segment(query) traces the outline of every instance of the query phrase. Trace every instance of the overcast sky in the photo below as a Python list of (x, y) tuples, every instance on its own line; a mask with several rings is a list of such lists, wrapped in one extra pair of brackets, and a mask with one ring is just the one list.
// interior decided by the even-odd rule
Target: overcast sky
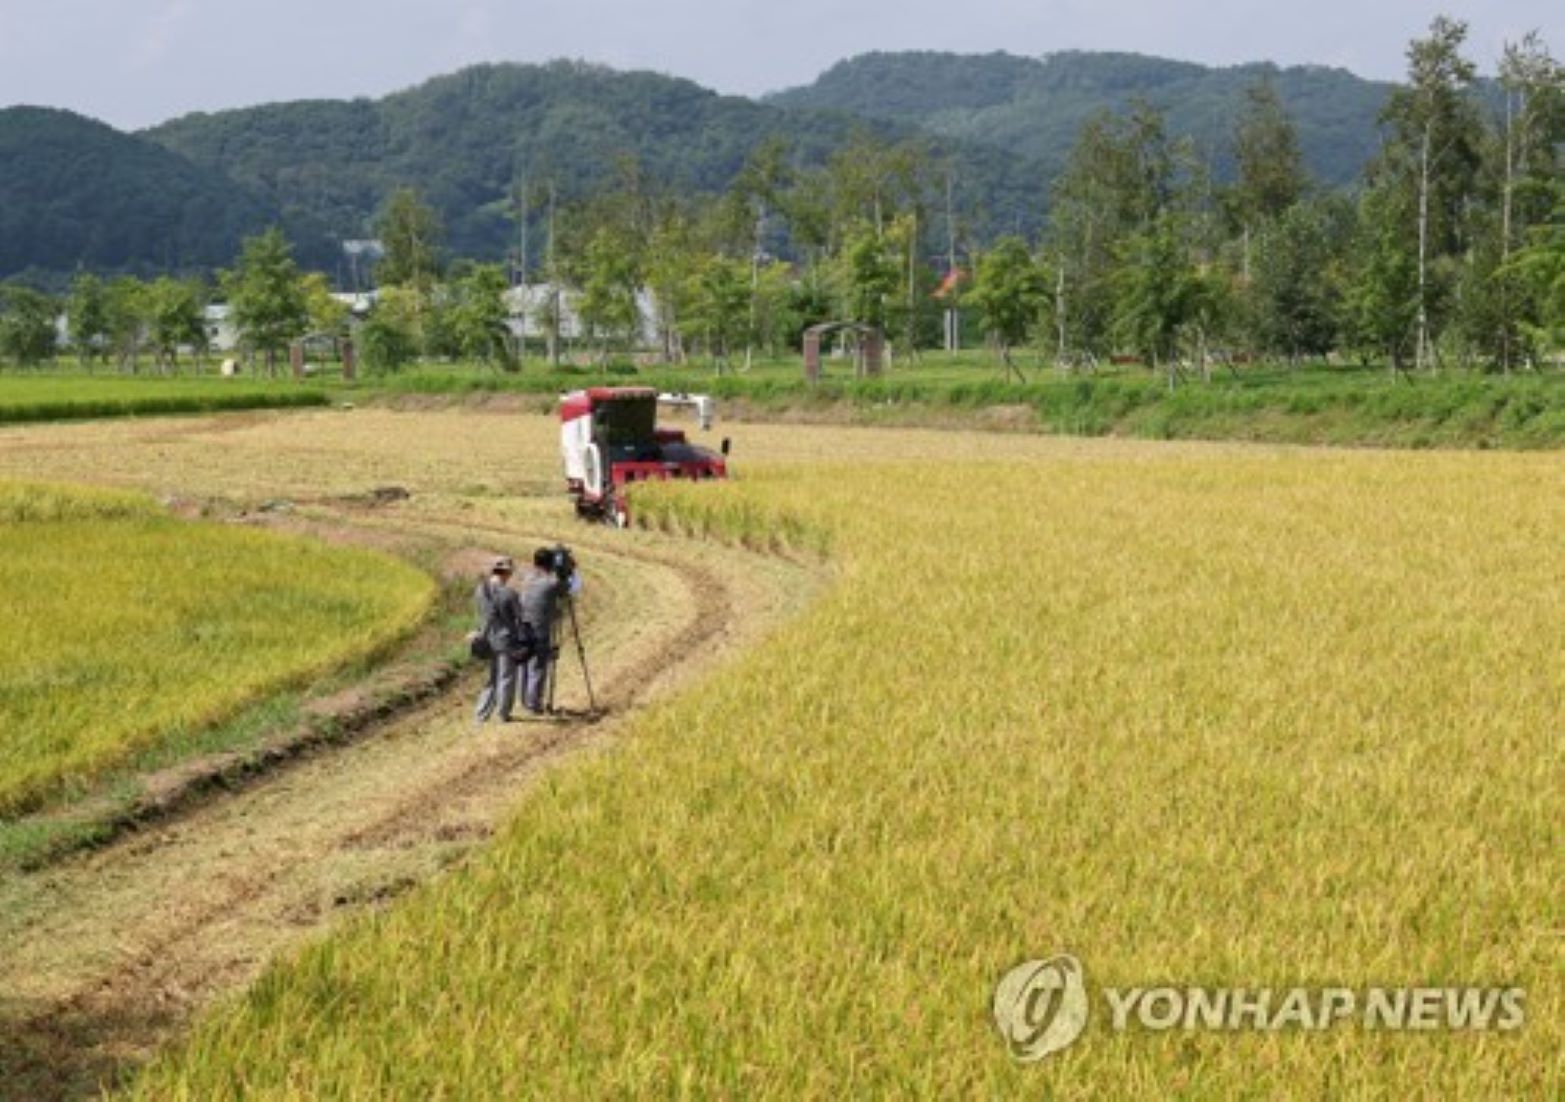
[(1062, 49), (1116, 49), (1222, 65), (1258, 60), (1340, 66), (1369, 77), (1393, 79), (1402, 74), (1404, 46), (1441, 10), (1470, 22), (1469, 54), (1490, 72), (1502, 42), (1539, 28), (1556, 54), (1564, 50), (1565, 4), (1557, 0), (1294, 0), (1285, 4), (1230, 0), (548, 0), (0, 0), (0, 105), (27, 103), (70, 108), (125, 128), (149, 125), (182, 113), (297, 98), (377, 96), (477, 61), (539, 61), (565, 56), (682, 75), (724, 92), (754, 94), (807, 82), (834, 61), (864, 51), (920, 48), (1039, 55)]

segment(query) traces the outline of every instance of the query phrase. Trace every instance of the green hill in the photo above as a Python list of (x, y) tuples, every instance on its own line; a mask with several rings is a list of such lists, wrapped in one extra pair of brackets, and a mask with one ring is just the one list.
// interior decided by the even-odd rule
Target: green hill
[(1083, 121), (1100, 108), (1123, 109), (1137, 96), (1167, 110), (1171, 132), (1192, 136), (1223, 172), (1229, 164), (1228, 141), (1247, 86), (1269, 77), (1295, 120), (1307, 165), (1323, 182), (1339, 185), (1353, 181), (1378, 147), (1377, 116), (1392, 86), (1361, 79), (1343, 70), (1320, 67), (1279, 68), (1269, 63), (1220, 68), (1131, 54), (1066, 52), (1035, 60), (1002, 53), (973, 55), (933, 52), (875, 52), (838, 63), (810, 85), (771, 95), (766, 101), (779, 106), (835, 109), (918, 125), (938, 135), (1005, 148), (1059, 170)]
[[(195, 164), (157, 144), (70, 112), (36, 107), (0, 109), (0, 278), (25, 272), (46, 277), (82, 267), (99, 271), (192, 271), (230, 262), (242, 237), (280, 219), (279, 211), (216, 171)], [(309, 234), (299, 227), (295, 236), (308, 240)]]
[[(413, 185), (442, 213), (452, 250), (465, 255), (498, 256), (514, 232), (506, 200), (518, 178), (554, 179), (566, 197), (588, 193), (610, 177), (622, 155), (635, 155), (651, 179), (681, 192), (714, 192), (727, 188), (751, 151), (770, 136), (783, 139), (802, 163), (819, 163), (860, 129), (889, 137), (928, 137), (915, 128), (892, 121), (868, 121), (837, 112), (783, 108), (716, 93), (686, 80), (645, 72), (619, 72), (600, 66), (561, 61), (543, 65), (492, 64), (472, 67), (379, 100), (297, 102), (179, 118), (144, 133), (170, 150), (257, 189), (284, 210), (317, 218), (341, 238), (365, 235), (381, 202), (396, 186)], [(1043, 177), (1038, 166), (1005, 150), (937, 138), (932, 143), (958, 156), (978, 197), (995, 224), (1036, 223)]]
[(514, 234), (509, 197), (518, 179), (553, 180), (565, 200), (590, 193), (612, 176), (625, 154), (639, 159), (648, 179), (681, 193), (714, 193), (727, 187), (751, 151), (768, 138), (781, 138), (801, 164), (819, 164), (861, 130), (892, 140), (915, 139), (958, 166), (958, 202), (980, 236), (1036, 229), (1045, 215), (1048, 183), (1057, 173), (1084, 119), (1101, 108), (1122, 108), (1138, 95), (1167, 108), (1172, 131), (1194, 135), (1222, 174), (1231, 126), (1248, 84), (1270, 75), (1295, 117), (1308, 164), (1325, 183), (1353, 181), (1378, 144), (1376, 117), (1388, 88), (1337, 70), (1257, 65), (1223, 69), (1131, 55), (1067, 53), (1036, 60), (1001, 54), (922, 53), (870, 53), (832, 67), (813, 84), (758, 101), (721, 95), (684, 79), (573, 62), (479, 65), (376, 100), (304, 101), (185, 116), (132, 136), (64, 111), (19, 107), (0, 112), (0, 277), (21, 272), (57, 282), (76, 267), (143, 272), (202, 269), (231, 262), (239, 238), (275, 222), (286, 226), (304, 262), (337, 273), (342, 258), (332, 241), (366, 236), (385, 197), (402, 185), (418, 188), (442, 214), (454, 254), (499, 258)]

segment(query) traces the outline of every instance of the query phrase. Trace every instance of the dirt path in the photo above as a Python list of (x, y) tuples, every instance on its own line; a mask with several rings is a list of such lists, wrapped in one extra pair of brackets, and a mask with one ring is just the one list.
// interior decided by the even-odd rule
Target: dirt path
[[(635, 705), (696, 675), (769, 629), (801, 604), (817, 585), (811, 572), (785, 562), (712, 547), (694, 547), (639, 534), (597, 534), (583, 528), (581, 546), (592, 588), (587, 636), (594, 683), (610, 712), (607, 720), (566, 719), (474, 728), (469, 717), (472, 682), (350, 744), (300, 761), (99, 850), (0, 883), (0, 1098), (50, 1099), (89, 1096), (174, 1034), (205, 1001), (250, 982), (268, 959), (348, 913), (385, 904), (414, 885), (437, 875), (490, 835), (534, 777), (566, 755), (612, 741)], [(490, 514), (456, 515), (407, 509), (351, 523), (389, 536), (404, 532), (481, 546), (530, 547), (529, 529)], [(561, 666), (561, 702), (569, 708), (585, 704), (574, 658)]]

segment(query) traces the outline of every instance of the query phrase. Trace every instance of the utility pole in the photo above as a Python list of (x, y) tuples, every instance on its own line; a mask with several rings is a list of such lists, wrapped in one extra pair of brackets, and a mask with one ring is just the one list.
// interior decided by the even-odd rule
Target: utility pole
[(751, 260), (749, 313), (744, 364), (743, 370), (747, 372), (753, 367), (753, 349), (758, 323), (759, 276), (767, 214), (765, 199), (760, 197), (756, 204)]
[(916, 205), (911, 214), (912, 220), (909, 237), (907, 255), (908, 266), (907, 303), (907, 318), (905, 330), (906, 361), (911, 364), (915, 358), (917, 319), (916, 270), (919, 235), (919, 224), (918, 209)]
[[(953, 277), (957, 271), (956, 235), (954, 219), (953, 188), (952, 173), (948, 167), (946, 174), (946, 217), (948, 236), (948, 277)], [(960, 334), (960, 315), (957, 309), (948, 304), (945, 313), (944, 335), (946, 352), (953, 353), (959, 350), (961, 341)], [(948, 296), (955, 294), (959, 280), (953, 278), (947, 291)]]
[(525, 289), (528, 277), (529, 241), (529, 208), (530, 184), (523, 175), (518, 192), (519, 248), (519, 259), (517, 277), (517, 285)]
[(552, 367), (559, 367), (559, 341), (563, 320), (560, 313), (560, 301), (556, 252), (556, 186), (552, 177), (548, 186), (548, 245), (547, 262), (549, 278), (550, 322), (547, 333), (548, 355)]
[(518, 191), (519, 250), (515, 291), (519, 323), (517, 341), (517, 367), (525, 364), (527, 341), (527, 320), (529, 312), (528, 267), (528, 250), (530, 183), (523, 173)]

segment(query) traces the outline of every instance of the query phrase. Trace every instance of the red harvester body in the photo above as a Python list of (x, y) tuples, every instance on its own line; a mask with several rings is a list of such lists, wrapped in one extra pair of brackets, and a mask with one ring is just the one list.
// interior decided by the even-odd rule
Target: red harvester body
[(687, 479), (696, 481), (727, 478), (727, 440), (720, 453), (689, 443), (683, 430), (656, 426), (658, 404), (693, 409), (703, 430), (711, 427), (714, 401), (703, 395), (663, 394), (646, 387), (594, 387), (565, 394), (561, 400), (561, 449), (568, 489), (579, 515), (625, 527), (630, 519), (626, 490), (631, 484), (650, 480)]

